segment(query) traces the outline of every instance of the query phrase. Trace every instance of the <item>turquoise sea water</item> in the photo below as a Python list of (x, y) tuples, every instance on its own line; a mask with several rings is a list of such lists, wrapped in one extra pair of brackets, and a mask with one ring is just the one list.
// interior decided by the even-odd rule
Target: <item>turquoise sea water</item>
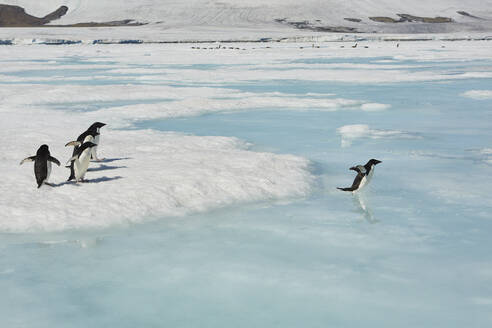
[[(258, 93), (278, 91), (302, 98), (310, 93), (333, 94), (337, 97), (389, 104), (392, 108), (376, 112), (353, 110), (328, 111), (263, 108), (250, 111), (217, 113), (193, 117), (138, 122), (132, 129), (152, 129), (198, 135), (234, 136), (251, 143), (251, 150), (294, 154), (310, 159), (317, 183), (309, 197), (288, 202), (239, 205), (206, 213), (98, 230), (19, 234), (0, 234), (0, 318), (4, 327), (464, 327), (486, 327), (492, 325), (492, 238), (492, 202), (489, 196), (491, 161), (481, 150), (492, 147), (492, 100), (476, 100), (461, 96), (468, 90), (491, 89), (492, 79), (479, 79), (383, 84), (316, 82), (271, 79), (246, 83), (221, 84), (211, 80), (206, 86)], [(335, 187), (351, 185), (353, 177), (350, 166), (365, 163), (370, 157), (382, 160), (368, 189), (360, 197), (341, 192)], [(347, 147), (342, 147), (338, 127), (366, 123), (371, 129), (405, 131), (410, 136), (378, 139), (357, 138)], [(85, 107), (81, 103), (63, 104), (66, 110), (100, 110), (109, 104), (95, 102)], [(372, 63), (389, 58), (334, 58), (333, 63)], [(68, 77), (98, 75), (94, 68), (79, 69), (63, 73)], [(213, 70), (219, 67), (205, 62), (180, 68)], [(423, 64), (423, 70), (442, 70), (444, 64), (430, 62)], [(39, 71), (22, 72), (23, 77), (47, 76)], [(96, 80), (91, 83), (129, 83), (123, 75), (120, 81)], [(459, 69), (465, 71), (478, 62), (460, 62)], [(134, 105), (140, 101), (116, 101), (108, 105)], [(319, 63), (322, 58), (303, 59), (305, 65)], [(394, 61), (392, 65), (409, 65), (408, 61)], [(66, 62), (79, 64), (80, 59), (66, 58)], [(55, 110), (63, 109), (59, 104), (51, 106)]]

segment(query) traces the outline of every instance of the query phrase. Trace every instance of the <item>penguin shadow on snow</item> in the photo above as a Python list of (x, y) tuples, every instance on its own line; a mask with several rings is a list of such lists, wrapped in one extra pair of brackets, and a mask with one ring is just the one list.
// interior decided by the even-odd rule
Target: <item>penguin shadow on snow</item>
[[(103, 163), (111, 163), (116, 161), (132, 159), (131, 157), (121, 157), (119, 158), (105, 158), (98, 161), (92, 161), (92, 163), (96, 163), (100, 164), (99, 167), (93, 168), (89, 168), (88, 167), (87, 172), (94, 172), (108, 170), (112, 170), (124, 168), (128, 167), (124, 165), (119, 166), (115, 165), (106, 165)], [(103, 176), (105, 177), (101, 177), (93, 179), (88, 179), (82, 182), (85, 183), (97, 183), (104, 182), (121, 179), (124, 178), (121, 176), (109, 177)]]
[(59, 183), (51, 183), (50, 186), (53, 187), (60, 187), (64, 185), (70, 185), (74, 186), (79, 187), (83, 186), (83, 184), (92, 183), (98, 183), (105, 182), (122, 179), (124, 177), (120, 176), (116, 176), (112, 177), (102, 176), (104, 177), (100, 177), (91, 179), (86, 179), (83, 181), (78, 182), (78, 183), (72, 180), (70, 181), (66, 181)]
[(122, 157), (120, 158), (106, 158), (99, 161), (93, 161), (91, 162), (98, 163), (109, 163), (122, 160), (126, 160), (133, 159), (130, 157)]
[(122, 179), (123, 178), (122, 176), (108, 177), (104, 176), (102, 177), (91, 179), (86, 180), (83, 182), (81, 183), (98, 183), (110, 181)]
[(88, 167), (87, 172), (92, 172), (108, 170), (113, 170), (123, 168), (127, 168), (127, 166), (113, 166), (101, 164), (99, 167), (93, 168), (89, 168)]
[(98, 164), (100, 164), (99, 167), (88, 168), (86, 172), (92, 172), (108, 170), (113, 170), (123, 168), (127, 168), (127, 166), (121, 165), (122, 166), (112, 165), (107, 165), (104, 163), (111, 163), (116, 161), (132, 159), (131, 157), (122, 157), (120, 158), (110, 158), (106, 159), (106, 158), (99, 161), (91, 161), (91, 163)]
[[(106, 165), (103, 163), (110, 163), (122, 160), (133, 159), (130, 157), (118, 157), (116, 158), (106, 158), (99, 161), (91, 161), (92, 164), (100, 164), (99, 167), (92, 167), (87, 169), (87, 172), (95, 172), (109, 170), (114, 170), (118, 169), (127, 168), (127, 166), (123, 165), (117, 166), (119, 165)], [(72, 180), (63, 182), (58, 184), (53, 184), (54, 188), (60, 186), (67, 184), (72, 185), (79, 187), (87, 183), (97, 183), (106, 182), (110, 181), (117, 180), (124, 178), (123, 176), (118, 176), (110, 177), (104, 176), (95, 178), (87, 179), (78, 183)]]

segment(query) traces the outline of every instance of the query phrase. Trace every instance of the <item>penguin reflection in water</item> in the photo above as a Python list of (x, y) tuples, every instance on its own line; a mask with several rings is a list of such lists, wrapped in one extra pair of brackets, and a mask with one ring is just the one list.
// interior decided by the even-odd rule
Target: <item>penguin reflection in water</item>
[(51, 172), (51, 163), (54, 163), (60, 166), (60, 162), (55, 158), (51, 156), (49, 150), (48, 145), (44, 144), (39, 147), (35, 156), (31, 156), (26, 158), (20, 162), (20, 166), (21, 165), (26, 162), (30, 162), (34, 161), (34, 170), (37, 183), (39, 189), (43, 184), (52, 185), (47, 182), (50, 176)]
[(369, 183), (373, 176), (374, 172), (375, 165), (376, 165), (382, 162), (375, 159), (371, 159), (364, 165), (358, 165), (350, 168), (350, 170), (353, 170), (357, 172), (357, 176), (355, 178), (351, 187), (342, 188), (338, 187), (339, 190), (352, 192), (354, 193), (359, 191), (365, 186)]

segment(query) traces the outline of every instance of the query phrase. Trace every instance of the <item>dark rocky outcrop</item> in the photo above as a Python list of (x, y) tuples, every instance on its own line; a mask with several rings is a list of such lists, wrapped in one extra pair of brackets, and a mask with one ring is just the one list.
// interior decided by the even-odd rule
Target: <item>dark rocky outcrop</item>
[(48, 23), (65, 15), (68, 10), (68, 7), (62, 6), (55, 11), (49, 14), (44, 17), (40, 18), (30, 15), (25, 12), (24, 8), (17, 6), (0, 4), (0, 27), (35, 27), (44, 25)]
[(379, 16), (373, 17), (368, 17), (373, 21), (385, 23), (396, 23), (411, 22), (434, 23), (450, 23), (455, 21), (451, 18), (445, 17), (426, 17), (416, 16), (408, 14), (396, 14), (400, 17), (399, 21), (390, 17)]
[[(62, 6), (55, 11), (41, 18), (30, 15), (26, 13), (24, 8), (17, 6), (0, 4), (0, 27), (42, 27), (54, 20), (58, 19), (66, 14), (68, 10), (68, 7)], [(101, 27), (124, 26), (134, 26), (145, 25), (130, 19), (106, 22), (85, 22), (67, 25), (48, 25), (51, 27)]]
[(275, 19), (276, 22), (279, 23), (291, 26), (295, 28), (303, 30), (307, 30), (319, 32), (324, 32), (347, 33), (356, 33), (358, 32), (356, 28), (349, 27), (343, 26), (329, 26), (321, 25), (321, 21), (317, 19), (317, 23), (315, 24), (308, 21), (289, 21), (284, 18), (280, 19)]
[(464, 16), (477, 19), (482, 19), (482, 18), (472, 15), (467, 12), (463, 11), (457, 11), (457, 13), (463, 16)]
[(356, 18), (344, 18), (344, 20), (352, 22), (360, 22), (363, 20)]
[(376, 17), (369, 17), (369, 19), (376, 22), (387, 23), (398, 23), (403, 21), (401, 20), (396, 20), (390, 17), (378, 16), (374, 16)]
[(400, 18), (406, 21), (411, 22), (415, 21), (419, 22), (428, 23), (450, 23), (455, 21), (451, 18), (445, 17), (436, 16), (438, 17), (423, 17), (406, 14), (397, 14)]

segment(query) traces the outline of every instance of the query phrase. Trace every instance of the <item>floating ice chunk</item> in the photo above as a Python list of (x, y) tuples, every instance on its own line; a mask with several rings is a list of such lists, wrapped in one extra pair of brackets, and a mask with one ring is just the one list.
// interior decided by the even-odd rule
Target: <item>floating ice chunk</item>
[(360, 124), (354, 125), (346, 125), (341, 127), (337, 129), (338, 134), (341, 135), (341, 146), (346, 147), (350, 146), (355, 139), (363, 138), (378, 139), (394, 139), (405, 138), (403, 139), (422, 138), (418, 134), (395, 130), (371, 129), (368, 125)]
[(492, 155), (492, 148), (484, 148), (480, 150), (480, 153), (483, 154), (488, 155)]
[(492, 99), (492, 90), (471, 90), (461, 94), (465, 97), (481, 100), (488, 99)]
[(474, 155), (479, 158), (474, 158), (476, 161), (484, 163), (488, 165), (492, 165), (492, 148), (481, 148), (483, 149), (474, 150), (470, 150), (477, 155)]
[(392, 106), (388, 104), (372, 103), (366, 103), (361, 105), (361, 109), (364, 111), (382, 111), (387, 109), (391, 107)]

